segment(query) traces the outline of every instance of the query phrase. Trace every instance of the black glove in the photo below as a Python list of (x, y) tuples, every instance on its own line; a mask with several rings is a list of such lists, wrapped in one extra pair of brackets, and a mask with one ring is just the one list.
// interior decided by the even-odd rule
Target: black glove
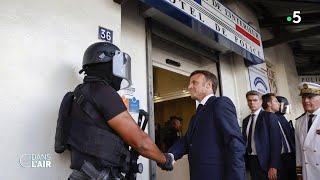
[(165, 158), (166, 156), (166, 161), (165, 163), (160, 165), (159, 163), (158, 165), (162, 170), (171, 171), (173, 170), (173, 166), (172, 164), (173, 160), (171, 156), (167, 153), (164, 153)]

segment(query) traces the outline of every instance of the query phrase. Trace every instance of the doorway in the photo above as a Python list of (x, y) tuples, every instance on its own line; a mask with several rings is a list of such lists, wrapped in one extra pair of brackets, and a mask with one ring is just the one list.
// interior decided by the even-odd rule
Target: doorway
[(187, 89), (189, 81), (189, 77), (157, 67), (154, 67), (153, 70), (154, 78), (153, 82), (154, 86), (154, 120), (157, 133), (155, 133), (159, 143), (157, 143), (159, 148), (164, 152), (165, 152), (171, 147), (165, 146), (166, 135), (165, 131), (170, 127), (175, 119), (179, 120), (181, 124), (181, 128), (176, 128), (179, 135), (181, 137), (186, 133), (190, 120), (192, 116), (195, 112), (195, 101), (190, 98), (190, 94)]
[[(191, 99), (187, 88), (189, 81), (189, 77), (167, 70), (157, 67), (153, 67), (153, 74), (154, 96), (154, 116), (155, 138), (156, 143), (159, 148), (162, 152), (166, 152), (172, 146), (174, 142), (180, 138), (186, 133), (190, 120), (192, 116), (195, 112), (195, 101)], [(183, 157), (183, 158), (179, 160), (179, 163), (175, 164), (174, 171), (169, 172), (160, 170), (160, 168), (157, 168), (157, 180), (168, 180), (185, 179), (189, 179), (189, 171), (187, 155)], [(172, 124), (176, 121), (181, 123), (180, 129)]]
[[(154, 117), (155, 137), (159, 148), (164, 152), (169, 148), (161, 146), (161, 137), (159, 140), (159, 135), (157, 136), (159, 129), (165, 128), (172, 116), (176, 116), (182, 119), (181, 124), (181, 136), (185, 135), (189, 125), (190, 120), (196, 109), (196, 102), (190, 98), (190, 95), (187, 89), (189, 82), (189, 75), (196, 70), (207, 70), (218, 76), (216, 61), (207, 58), (198, 53), (192, 51), (181, 46), (178, 46), (159, 37), (152, 36), (152, 55), (153, 91), (153, 112)], [(188, 157), (186, 154), (175, 164), (174, 171), (166, 172), (157, 167), (155, 170), (156, 172), (156, 180), (163, 180), (190, 179), (189, 174), (189, 168)], [(219, 97), (219, 86), (216, 94)]]

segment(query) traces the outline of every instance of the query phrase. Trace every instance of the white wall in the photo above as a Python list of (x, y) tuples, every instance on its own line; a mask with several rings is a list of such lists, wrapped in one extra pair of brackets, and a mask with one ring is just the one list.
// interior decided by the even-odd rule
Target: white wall
[[(189, 76), (193, 71), (200, 69), (208, 70), (213, 73), (217, 75), (217, 70), (215, 62), (212, 61), (204, 57), (186, 50), (187, 49), (182, 48), (160, 40), (155, 38), (153, 38), (152, 55), (153, 65), (171, 71), (181, 74), (185, 76)], [(166, 63), (166, 59), (170, 59), (180, 63), (181, 67), (176, 67)], [(189, 84), (186, 84), (186, 89), (188, 85)]]
[[(92, 43), (98, 41), (98, 25), (114, 31), (114, 43), (120, 46), (121, 16), (121, 6), (112, 1), (98, 0), (85, 1), (67, 0), (44, 1), (38, 0), (23, 1), (19, 0), (2, 0), (0, 8), (0, 33), (1, 45), (0, 52), (1, 56), (0, 79), (2, 86), (0, 90), (0, 105), (1, 119), (0, 126), (1, 158), (0, 167), (1, 171), (0, 178), (5, 180), (14, 179), (21, 180), (36, 179), (59, 180), (66, 179), (71, 171), (69, 167), (70, 162), (68, 153), (61, 155), (55, 154), (53, 150), (55, 128), (58, 111), (61, 100), (66, 91), (73, 90), (76, 84), (82, 82), (82, 77), (78, 74), (82, 61), (82, 56), (86, 48)], [(51, 168), (24, 168), (20, 166), (19, 161), (20, 155), (28, 153), (51, 155)]]
[(242, 126), (242, 121), (250, 112), (246, 102), (245, 94), (250, 90), (250, 86), (248, 72), (248, 68), (244, 65), (244, 61), (242, 57), (234, 53), (230, 53), (220, 57), (220, 67), (221, 73), (222, 89), (223, 95), (229, 97), (233, 102), (236, 108), (239, 125)]
[[(291, 49), (288, 44), (284, 43), (285, 44), (280, 44), (269, 48), (265, 48), (264, 50), (266, 61), (274, 68), (276, 75), (276, 79), (278, 91), (277, 95), (283, 96), (287, 98), (292, 105), (292, 113), (286, 115), (288, 120), (293, 120), (298, 117), (304, 112), (301, 103), (301, 98), (299, 95), (298, 84), (300, 83), (297, 72), (294, 57)], [(263, 40), (267, 40), (273, 38), (273, 35), (266, 29), (261, 29)]]

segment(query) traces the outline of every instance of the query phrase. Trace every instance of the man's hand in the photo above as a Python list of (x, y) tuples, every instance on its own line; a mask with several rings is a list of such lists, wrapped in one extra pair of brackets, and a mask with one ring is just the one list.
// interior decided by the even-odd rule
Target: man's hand
[(270, 168), (268, 172), (268, 179), (271, 180), (277, 180), (277, 169), (275, 168)]
[(173, 162), (174, 160), (172, 156), (167, 153), (164, 153), (165, 159), (166, 157), (166, 161), (165, 163), (160, 165), (159, 163), (158, 166), (163, 170), (169, 171), (173, 170)]
[(173, 159), (172, 164), (173, 167), (176, 162), (174, 159), (174, 155), (172, 153), (168, 153), (172, 158)]

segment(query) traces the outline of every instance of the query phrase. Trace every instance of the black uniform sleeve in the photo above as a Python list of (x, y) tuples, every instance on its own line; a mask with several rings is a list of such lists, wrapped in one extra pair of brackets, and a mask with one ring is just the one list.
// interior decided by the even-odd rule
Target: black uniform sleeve
[(100, 83), (97, 87), (93, 87), (95, 88), (93, 92), (96, 92), (92, 95), (92, 99), (95, 103), (96, 104), (99, 111), (107, 121), (127, 110), (127, 109), (120, 96), (112, 87), (101, 84)]

